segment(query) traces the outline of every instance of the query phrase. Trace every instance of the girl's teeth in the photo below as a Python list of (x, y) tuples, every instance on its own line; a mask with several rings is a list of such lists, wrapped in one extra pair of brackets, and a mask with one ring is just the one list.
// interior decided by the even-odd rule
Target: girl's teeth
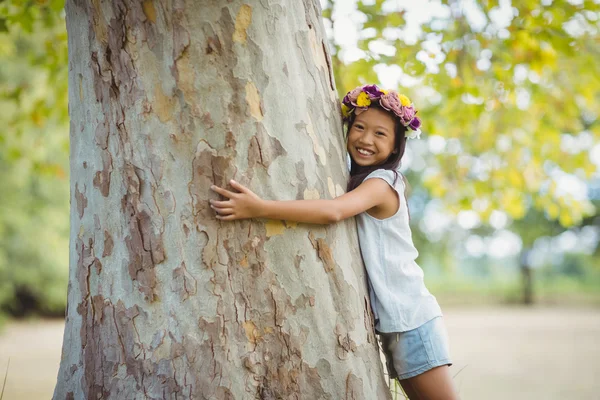
[(364, 155), (371, 155), (371, 152), (366, 151), (361, 149), (357, 149), (359, 153), (363, 154)]

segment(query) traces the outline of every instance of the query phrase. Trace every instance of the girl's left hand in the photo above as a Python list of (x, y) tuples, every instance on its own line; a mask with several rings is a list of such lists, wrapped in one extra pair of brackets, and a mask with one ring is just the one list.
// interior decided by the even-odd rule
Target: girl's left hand
[(228, 221), (233, 220), (260, 217), (264, 208), (263, 200), (249, 189), (233, 180), (229, 181), (233, 188), (239, 191), (239, 193), (232, 192), (214, 185), (210, 188), (215, 192), (227, 198), (229, 200), (222, 201), (210, 200), (211, 207), (217, 212), (216, 218), (222, 220)]

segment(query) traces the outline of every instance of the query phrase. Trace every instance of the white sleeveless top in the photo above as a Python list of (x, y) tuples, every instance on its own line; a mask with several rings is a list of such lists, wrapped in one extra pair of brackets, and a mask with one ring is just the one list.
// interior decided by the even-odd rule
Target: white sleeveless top
[(408, 211), (404, 193), (404, 182), (399, 171), (395, 182), (396, 175), (390, 170), (380, 169), (372, 172), (365, 179), (379, 178), (384, 180), (397, 192), (399, 199), (399, 209), (393, 216), (381, 220), (369, 215), (366, 211), (356, 216), (360, 249), (368, 275), (370, 298), (375, 320), (375, 327), (378, 332), (402, 332), (414, 329), (442, 314), (436, 298), (426, 289), (423, 279), (423, 272), (415, 260), (419, 254), (413, 243), (409, 222)]

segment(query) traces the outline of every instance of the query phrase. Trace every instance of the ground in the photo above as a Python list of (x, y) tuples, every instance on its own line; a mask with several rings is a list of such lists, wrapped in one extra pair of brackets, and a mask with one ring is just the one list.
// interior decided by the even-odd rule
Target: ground
[[(583, 400), (599, 398), (600, 386), (600, 343), (600, 309), (552, 308), (449, 308), (445, 309), (445, 318), (449, 333), (454, 363), (451, 369), (462, 400), (481, 399), (491, 400), (572, 399)], [(5, 374), (8, 357), (11, 361), (3, 400), (47, 399), (52, 396), (59, 364), (64, 324), (63, 320), (10, 322), (0, 334), (0, 387)]]

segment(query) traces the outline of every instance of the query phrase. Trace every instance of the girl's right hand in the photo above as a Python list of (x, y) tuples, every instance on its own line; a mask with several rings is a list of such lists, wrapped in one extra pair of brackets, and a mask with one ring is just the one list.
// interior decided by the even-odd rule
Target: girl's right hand
[(210, 188), (215, 192), (227, 198), (227, 200), (223, 201), (210, 200), (211, 208), (215, 209), (217, 219), (228, 221), (242, 219), (262, 217), (264, 209), (264, 201), (249, 189), (233, 180), (230, 180), (230, 184), (234, 189), (239, 191), (239, 193), (232, 192), (214, 185)]

